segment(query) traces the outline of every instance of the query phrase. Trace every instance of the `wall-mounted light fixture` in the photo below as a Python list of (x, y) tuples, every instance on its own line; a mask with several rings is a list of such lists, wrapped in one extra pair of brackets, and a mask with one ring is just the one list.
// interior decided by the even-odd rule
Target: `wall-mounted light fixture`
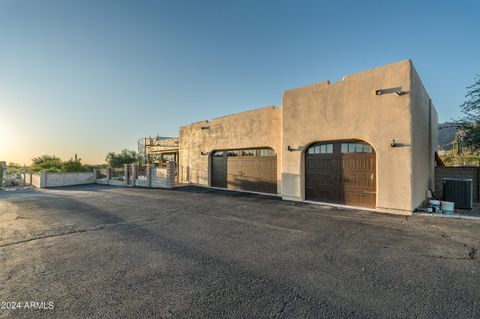
[(208, 152), (203, 152), (202, 150), (201, 155), (204, 156), (205, 156), (209, 154)]
[(391, 147), (397, 147), (398, 144), (396, 143), (395, 139), (392, 139), (391, 143), (390, 144)]
[(390, 94), (394, 94), (398, 96), (401, 96), (406, 94), (410, 92), (406, 91), (403, 91), (401, 87), (394, 87), (396, 88), (380, 89), (379, 89), (375, 91), (375, 95), (379, 95)]
[(300, 146), (299, 148), (293, 148), (289, 145), (288, 144), (287, 149), (289, 152), (299, 151), (301, 150)]

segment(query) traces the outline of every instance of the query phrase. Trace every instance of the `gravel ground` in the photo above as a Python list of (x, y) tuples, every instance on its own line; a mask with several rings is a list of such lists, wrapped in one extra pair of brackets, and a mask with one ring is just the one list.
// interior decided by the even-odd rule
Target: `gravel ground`
[(477, 250), (480, 246), (480, 221), (413, 216), (404, 217), (285, 201), (272, 197), (191, 187), (184, 187), (171, 190), (121, 188), (94, 185), (48, 190), (23, 190), (0, 193), (0, 303), (0, 318), (198, 318), (211, 317), (326, 318), (480, 318), (480, 265)]

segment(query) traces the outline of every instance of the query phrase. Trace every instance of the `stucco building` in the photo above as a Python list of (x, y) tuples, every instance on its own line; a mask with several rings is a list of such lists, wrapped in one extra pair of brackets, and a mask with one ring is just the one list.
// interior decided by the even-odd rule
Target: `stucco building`
[(158, 136), (154, 138), (150, 137), (144, 137), (138, 140), (138, 153), (142, 159), (142, 164), (151, 164), (162, 167), (166, 167), (166, 163), (171, 161), (177, 163), (178, 163), (179, 151), (179, 141), (178, 137), (164, 137)]
[(437, 141), (437, 113), (410, 60), (407, 60), (344, 77), (340, 82), (332, 83), (327, 81), (285, 91), (281, 107), (271, 106), (191, 124), (180, 128), (178, 174), (179, 182), (215, 187), (277, 194), (287, 200), (324, 202), (370, 208), (394, 213), (409, 214), (425, 200), (427, 190), (432, 189)]

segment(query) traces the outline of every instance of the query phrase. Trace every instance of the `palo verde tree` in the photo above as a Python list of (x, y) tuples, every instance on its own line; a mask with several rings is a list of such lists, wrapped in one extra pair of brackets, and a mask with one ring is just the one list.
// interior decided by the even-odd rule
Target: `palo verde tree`
[(480, 152), (480, 75), (475, 76), (475, 83), (467, 88), (467, 93), (465, 97), (465, 102), (460, 106), (463, 116), (457, 123), (461, 133), (458, 136), (462, 146), (474, 152)]
[(41, 155), (43, 156), (36, 157), (32, 159), (32, 165), (31, 167), (32, 171), (36, 173), (40, 171), (55, 172), (57, 172), (61, 170), (62, 164), (62, 160), (54, 155)]
[(81, 164), (81, 159), (75, 160), (71, 158), (71, 159), (67, 161), (63, 161), (59, 158), (53, 155), (41, 155), (43, 156), (36, 157), (32, 159), (32, 164), (31, 169), (35, 174), (41, 171), (52, 172), (85, 172), (90, 170), (89, 168)]
[(79, 159), (75, 160), (71, 158), (71, 159), (62, 163), (61, 171), (64, 172), (85, 172), (89, 170), (89, 168), (81, 164), (81, 159)]
[(112, 167), (123, 167), (124, 164), (130, 164), (135, 163), (139, 161), (139, 158), (136, 152), (132, 150), (124, 149), (122, 151), (118, 153), (112, 152), (108, 153), (106, 156), (105, 160), (111, 168)]

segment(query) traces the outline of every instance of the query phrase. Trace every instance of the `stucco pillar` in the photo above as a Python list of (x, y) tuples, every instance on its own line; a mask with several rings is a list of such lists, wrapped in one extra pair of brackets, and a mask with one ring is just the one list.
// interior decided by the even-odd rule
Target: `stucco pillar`
[(175, 186), (176, 178), (175, 173), (176, 175), (176, 169), (175, 162), (168, 162), (167, 165), (166, 180), (166, 184), (167, 188), (172, 188)]
[(124, 180), (127, 185), (129, 184), (129, 172), (128, 167), (129, 169), (129, 164), (124, 164)]
[(47, 186), (47, 173), (45, 171), (41, 171), (40, 174), (40, 188), (46, 188)]
[(146, 170), (147, 168), (146, 176), (147, 174), (148, 186), (150, 189), (152, 186), (153, 170), (154, 169), (152, 164), (148, 164)]
[(1, 186), (5, 183), (6, 177), (6, 163), (7, 162), (3, 161), (1, 162), (0, 163), (0, 168), (1, 172), (0, 181), (0, 186)]
[(131, 175), (132, 185), (135, 186), (135, 183), (138, 177), (138, 164), (131, 164)]

